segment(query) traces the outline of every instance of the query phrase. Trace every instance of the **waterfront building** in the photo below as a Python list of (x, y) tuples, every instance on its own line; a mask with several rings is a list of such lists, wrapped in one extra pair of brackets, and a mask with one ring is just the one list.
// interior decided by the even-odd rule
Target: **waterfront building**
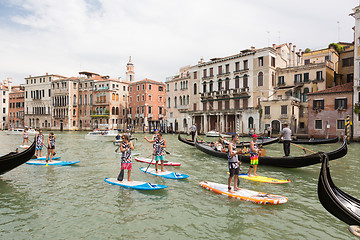
[(8, 129), (8, 125), (9, 105), (9, 92), (11, 92), (12, 79), (11, 78), (7, 78), (9, 79), (5, 80), (1, 83), (0, 84), (0, 127), (2, 130), (7, 129)]
[(9, 123), (8, 124), (10, 129), (17, 128), (24, 128), (24, 99), (25, 101), (24, 94), (25, 85), (21, 85), (19, 86), (13, 86), (11, 87), (11, 91), (9, 93), (9, 114), (8, 118)]
[(189, 112), (191, 104), (190, 99), (194, 102), (194, 97), (196, 93), (191, 97), (189, 96), (192, 94), (191, 87), (191, 78), (190, 74), (191, 70), (191, 66), (187, 66), (180, 68), (179, 74), (172, 77), (167, 78), (165, 82), (166, 86), (166, 124), (168, 132), (179, 132), (177, 131), (188, 133), (189, 129), (192, 124), (192, 120)]
[(308, 136), (311, 138), (323, 138), (339, 136), (342, 137), (345, 135), (345, 123), (348, 116), (351, 122), (352, 120), (352, 114), (353, 104), (352, 100), (353, 94), (353, 82), (340, 85), (334, 87), (319, 91), (313, 92), (308, 94), (309, 101), (309, 105)]
[(343, 83), (353, 82), (354, 76), (354, 43), (350, 43), (340, 42), (338, 44), (343, 47), (343, 51), (340, 52), (339, 59), (339, 67), (338, 72), (336, 76), (336, 85), (345, 84)]
[(354, 115), (352, 125), (353, 123), (353, 136), (354, 140), (360, 141), (360, 5), (353, 8), (353, 13), (352, 11), (351, 16), (353, 16), (355, 20), (354, 37), (354, 45), (355, 43), (354, 50), (354, 86), (353, 91), (354, 95), (353, 97)]
[[(338, 53), (333, 49), (322, 49), (307, 53), (303, 53), (300, 49), (296, 54), (298, 60), (295, 66), (280, 67), (276, 69), (274, 89), (270, 97), (261, 99), (262, 111), (262, 121), (265, 127), (271, 126), (272, 130), (272, 134), (278, 134), (282, 128), (284, 122), (288, 123), (294, 135), (308, 135), (308, 102), (307, 95), (312, 92), (322, 90), (335, 85), (336, 67), (338, 64)], [(295, 54), (295, 49), (292, 50)]]
[(164, 83), (148, 79), (145, 79), (140, 81), (134, 82), (129, 83), (129, 103), (128, 118), (128, 122), (133, 129), (137, 131), (153, 131), (154, 129), (165, 130), (165, 85)]
[(54, 74), (50, 74), (46, 73), (45, 75), (35, 76), (30, 76), (27, 78), (25, 78), (25, 116), (24, 123), (27, 127), (49, 129), (51, 128), (52, 120), (52, 111), (51, 90), (51, 82), (60, 79), (64, 79), (65, 77), (60, 75)]

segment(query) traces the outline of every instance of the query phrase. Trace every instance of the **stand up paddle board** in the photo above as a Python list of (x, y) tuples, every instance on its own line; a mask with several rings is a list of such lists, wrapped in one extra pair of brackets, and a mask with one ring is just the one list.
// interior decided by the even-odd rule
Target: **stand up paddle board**
[(19, 148), (24, 149), (26, 149), (30, 147), (29, 145), (20, 145)]
[(157, 190), (166, 188), (169, 187), (165, 185), (153, 184), (145, 182), (138, 181), (134, 181), (128, 182), (127, 180), (123, 180), (122, 182), (119, 181), (115, 178), (105, 178), (104, 181), (111, 184), (116, 185), (122, 186), (122, 187), (140, 190)]
[(163, 177), (169, 179), (184, 179), (189, 177), (189, 175), (182, 174), (168, 171), (161, 172), (160, 169), (157, 174), (155, 169), (151, 169), (149, 168), (146, 172), (146, 168), (144, 167), (143, 167), (139, 169), (142, 171), (156, 176), (158, 176)]
[[(136, 157), (135, 158), (136, 161), (145, 163), (150, 164), (151, 161), (151, 164), (155, 165), (157, 163), (153, 160), (152, 162), (152, 159), (148, 158)], [(164, 166), (181, 166), (181, 164), (180, 163), (176, 163), (165, 161), (164, 162)]]
[[(46, 160), (46, 157), (35, 157), (37, 158), (32, 158), (35, 160)], [(60, 157), (52, 157), (52, 160), (56, 160), (62, 158)]]
[(81, 162), (79, 161), (55, 161), (57, 160), (50, 162), (46, 163), (46, 161), (40, 160), (30, 160), (26, 162), (26, 164), (33, 165), (47, 165), (51, 166), (49, 165), (66, 166), (71, 165)]
[(289, 183), (290, 182), (289, 178), (288, 180), (281, 180), (267, 177), (261, 176), (253, 176), (249, 177), (247, 173), (246, 175), (245, 173), (243, 174), (239, 174), (239, 177), (244, 179), (249, 180), (260, 182), (266, 183), (279, 184)]
[(224, 184), (221, 184), (212, 182), (202, 181), (204, 182), (200, 182), (200, 186), (204, 187), (204, 188), (214, 192), (220, 194), (239, 199), (259, 204), (269, 205), (273, 205), (282, 204), (286, 203), (288, 200), (287, 198), (282, 196), (263, 193), (255, 191), (244, 189), (236, 190), (235, 193), (230, 193), (228, 190), (228, 186)]

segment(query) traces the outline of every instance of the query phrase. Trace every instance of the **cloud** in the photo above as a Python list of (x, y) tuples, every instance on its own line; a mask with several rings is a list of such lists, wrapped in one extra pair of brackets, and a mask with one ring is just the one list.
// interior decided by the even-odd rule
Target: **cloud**
[(253, 45), (260, 48), (273, 43), (286, 42), (291, 42), (301, 48), (325, 48), (329, 42), (336, 42), (338, 38), (338, 26), (340, 26), (341, 41), (352, 41), (352, 32), (351, 28), (354, 24), (354, 18), (348, 16), (354, 6), (350, 3), (345, 3), (340, 6), (329, 4), (325, 1), (292, 1), (276, 0), (272, 1), (260, 0), (247, 1), (235, 0), (214, 1), (210, 0), (175, 0), (171, 1), (155, 0), (139, 0), (135, 1), (115, 0), (66, 0), (58, 1), (36, 0), (11, 0), (1, 3), (0, 33), (2, 37), (0, 41), (0, 79), (12, 77), (19, 83), (29, 75), (40, 75), (47, 72), (76, 77), (79, 71), (86, 70), (114, 77), (125, 76), (125, 68), (130, 55), (135, 66), (135, 78), (139, 80), (147, 77), (155, 80), (164, 81), (167, 76), (175, 75), (181, 66), (196, 64), (200, 57), (208, 58), (221, 57), (234, 54)]

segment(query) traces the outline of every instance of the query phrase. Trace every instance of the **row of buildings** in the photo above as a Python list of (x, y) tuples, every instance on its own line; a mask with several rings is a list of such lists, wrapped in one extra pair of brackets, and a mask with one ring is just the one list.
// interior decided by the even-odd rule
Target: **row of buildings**
[(134, 66), (130, 59), (127, 65), (126, 80), (116, 79), (90, 72), (80, 72), (78, 77), (66, 77), (54, 74), (26, 78), (23, 86), (11, 87), (11, 79), (5, 80), (1, 86), (1, 106), (1, 128), (28, 127), (61, 130), (89, 130), (101, 127), (112, 129), (123, 129), (130, 126), (139, 132), (159, 128), (165, 131), (188, 132), (191, 125), (196, 122), (200, 133), (216, 130), (221, 132), (247, 134), (251, 131), (262, 132), (270, 126), (273, 134), (278, 134), (282, 128), (282, 123), (287, 122), (295, 135), (311, 137), (337, 136), (345, 134), (346, 120), (350, 119), (353, 136), (360, 139), (360, 92), (360, 6), (354, 8), (351, 14), (355, 19), (354, 42), (333, 44), (326, 48), (313, 51), (309, 49), (303, 51), (291, 43), (286, 43), (263, 48), (254, 48), (244, 49), (233, 55), (206, 60), (202, 59), (196, 64), (180, 68), (179, 73), (166, 79), (164, 83), (148, 79), (134, 82)]
[(130, 127), (145, 131), (149, 128), (163, 128), (165, 115), (165, 84), (149, 79), (134, 82), (134, 66), (130, 59), (127, 65), (126, 80), (120, 78), (114, 79), (107, 76), (102, 76), (96, 73), (84, 71), (79, 73), (78, 77), (67, 77), (56, 74), (47, 74), (39, 76), (30, 76), (25, 79), (25, 85), (13, 87), (11, 78), (6, 80), (1, 84), (1, 128), (6, 129), (30, 127), (52, 130), (90, 130), (98, 128), (103, 129), (125, 129)]

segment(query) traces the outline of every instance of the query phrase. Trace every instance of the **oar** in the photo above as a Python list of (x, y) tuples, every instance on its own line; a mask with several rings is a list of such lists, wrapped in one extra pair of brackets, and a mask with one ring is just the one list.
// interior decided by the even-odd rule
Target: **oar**
[(317, 153), (313, 151), (303, 147), (299, 145), (295, 144), (291, 142), (291, 144), (300, 148), (304, 150), (306, 155), (306, 151), (308, 151), (312, 153)]
[(170, 152), (169, 152), (164, 149), (164, 150), (166, 154), (170, 154)]

